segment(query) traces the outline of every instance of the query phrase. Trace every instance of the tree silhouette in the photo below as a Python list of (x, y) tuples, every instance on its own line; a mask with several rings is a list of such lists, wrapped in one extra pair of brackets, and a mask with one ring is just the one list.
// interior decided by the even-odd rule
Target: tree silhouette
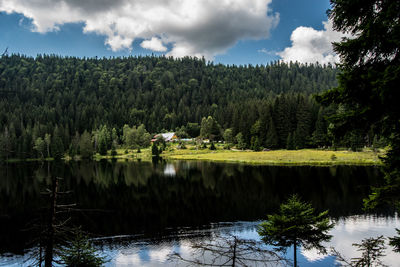
[(257, 266), (273, 266), (286, 265), (288, 264), (288, 260), (270, 250), (263, 248), (263, 243), (252, 240), (239, 238), (236, 236), (222, 236), (216, 235), (212, 240), (195, 242), (191, 247), (192, 251), (192, 259), (183, 258), (179, 253), (174, 253), (169, 256), (169, 260), (173, 261), (176, 260), (183, 261), (196, 266)]
[(360, 244), (356, 243), (352, 244), (353, 246), (358, 248), (357, 250), (362, 252), (361, 256), (356, 258), (352, 258), (350, 261), (346, 259), (337, 251), (333, 247), (331, 250), (331, 254), (336, 257), (337, 260), (342, 263), (342, 266), (357, 267), (386, 266), (381, 262), (380, 258), (385, 256), (384, 251), (386, 247), (384, 246), (385, 238), (382, 236), (374, 238), (367, 238), (362, 240)]
[(278, 214), (268, 215), (268, 220), (260, 224), (258, 232), (264, 242), (268, 245), (275, 246), (277, 251), (285, 251), (288, 247), (293, 246), (294, 250), (294, 266), (297, 267), (297, 259), (296, 250), (298, 246), (302, 246), (306, 249), (316, 248), (322, 253), (326, 253), (326, 249), (321, 244), (322, 241), (329, 241), (332, 236), (327, 234), (327, 233), (333, 226), (328, 217), (328, 211), (325, 211), (317, 215), (314, 215), (314, 208), (308, 203), (302, 202), (297, 195), (292, 195), (287, 201), (287, 202), (280, 205), (280, 209)]

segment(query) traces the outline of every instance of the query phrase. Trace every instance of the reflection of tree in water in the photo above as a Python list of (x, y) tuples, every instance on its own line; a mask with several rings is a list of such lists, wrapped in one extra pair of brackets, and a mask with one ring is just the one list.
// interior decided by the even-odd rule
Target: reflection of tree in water
[[(173, 162), (176, 170), (176, 176), (164, 176), (165, 162), (159, 162), (155, 167), (152, 163), (124, 162), (88, 162), (65, 162), (56, 168), (50, 163), (52, 177), (63, 177), (60, 190), (73, 189), (74, 193), (64, 199), (59, 198), (61, 204), (78, 203), (80, 209), (85, 209), (85, 213), (73, 212), (71, 224), (82, 225), (82, 229), (97, 234), (108, 236), (112, 235), (160, 232), (169, 227), (192, 226), (206, 225), (212, 222), (242, 220), (256, 220), (261, 218), (267, 213), (278, 207), (280, 202), (290, 194), (297, 193), (315, 206), (317, 211), (329, 208), (332, 216), (361, 213), (361, 199), (367, 195), (369, 185), (373, 183), (376, 176), (375, 169), (371, 168), (336, 167), (336, 177), (330, 175), (330, 168), (300, 167), (287, 168), (230, 164), (218, 164), (206, 162)], [(48, 177), (47, 168), (36, 163), (24, 163), (22, 164), (10, 164), (4, 168), (0, 168), (0, 207), (1, 211), (0, 224), (0, 235), (4, 241), (0, 246), (0, 252), (24, 253), (23, 249), (30, 248), (33, 244), (26, 244), (27, 240), (33, 240), (32, 231), (21, 234), (20, 229), (24, 228), (27, 222), (37, 217), (37, 208), (49, 205), (39, 191), (45, 187), (51, 188), (51, 181)], [(110, 212), (93, 212), (97, 210)], [(37, 176), (32, 178), (32, 172)]]
[(60, 264), (66, 264), (67, 261), (76, 263), (81, 262), (85, 262), (100, 263), (90, 266), (98, 266), (105, 260), (98, 256), (86, 237), (79, 228), (71, 225), (71, 212), (82, 211), (76, 208), (76, 204), (69, 201), (69, 196), (73, 191), (63, 191), (61, 184), (64, 179), (57, 177), (50, 177), (50, 168), (49, 163), (47, 165), (48, 175), (46, 179), (49, 186), (41, 194), (47, 206), (42, 208), (40, 214), (40, 218), (33, 221), (30, 227), (33, 231), (37, 232), (38, 236), (31, 241), (35, 248), (30, 258), (31, 258), (33, 265), (49, 267), (55, 263)]
[(190, 258), (186, 258), (178, 253), (174, 253), (169, 256), (169, 261), (180, 261), (197, 266), (279, 266), (287, 265), (289, 261), (278, 254), (265, 248), (262, 243), (254, 240), (238, 238), (239, 237), (233, 235), (225, 236), (216, 235), (210, 240), (202, 240), (195, 242), (191, 245), (192, 254)]

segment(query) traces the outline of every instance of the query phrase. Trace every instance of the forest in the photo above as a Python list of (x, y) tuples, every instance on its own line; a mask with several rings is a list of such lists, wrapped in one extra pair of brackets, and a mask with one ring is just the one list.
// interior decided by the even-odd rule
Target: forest
[(0, 159), (49, 157), (62, 158), (64, 154), (89, 156), (96, 152), (102, 154), (115, 147), (139, 148), (148, 146), (153, 135), (160, 132), (175, 131), (180, 138), (202, 138), (234, 144), (240, 149), (299, 149), (303, 148), (340, 146), (354, 149), (383, 142), (372, 129), (368, 132), (349, 132), (345, 138), (337, 141), (332, 133), (333, 124), (328, 122), (329, 117), (341, 112), (343, 107), (333, 104), (325, 108), (314, 100), (315, 95), (337, 86), (338, 69), (331, 65), (274, 62), (266, 65), (247, 65), (243, 66), (215, 64), (202, 59), (187, 57), (177, 59), (166, 57), (87, 58), (63, 57), (52, 55), (39, 55), (35, 58), (19, 55), (4, 55), (0, 60)]

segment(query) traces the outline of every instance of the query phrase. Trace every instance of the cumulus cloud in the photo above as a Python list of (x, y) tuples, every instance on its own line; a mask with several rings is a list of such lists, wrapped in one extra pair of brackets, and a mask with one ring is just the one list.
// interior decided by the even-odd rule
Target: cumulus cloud
[(268, 38), (270, 31), (279, 23), (279, 14), (272, 12), (269, 6), (272, 0), (177, 0), (38, 0), (1, 0), (0, 5), (0, 12), (19, 13), (32, 20), (33, 30), (42, 33), (59, 30), (61, 25), (68, 23), (84, 23), (83, 31), (87, 33), (91, 32), (106, 36), (105, 44), (115, 51), (123, 49), (131, 49), (133, 40), (145, 40), (140, 44), (147, 49), (165, 52), (167, 45), (172, 48), (166, 54), (179, 57), (187, 55), (203, 56), (211, 60), (215, 55), (223, 53), (238, 41), (245, 39), (263, 39)]
[(319, 31), (309, 27), (299, 27), (294, 30), (291, 35), (291, 46), (286, 48), (283, 51), (276, 53), (281, 57), (283, 61), (297, 61), (303, 63), (313, 63), (318, 62), (322, 64), (333, 63), (338, 63), (340, 59), (338, 55), (334, 53), (333, 49), (332, 42), (340, 41), (345, 35), (339, 32), (334, 31), (332, 27), (332, 21), (329, 20), (323, 23), (324, 29)]
[(150, 40), (146, 40), (144, 41), (140, 44), (143, 48), (158, 52), (163, 52), (167, 51), (167, 47), (165, 47), (160, 39), (156, 37), (152, 37)]

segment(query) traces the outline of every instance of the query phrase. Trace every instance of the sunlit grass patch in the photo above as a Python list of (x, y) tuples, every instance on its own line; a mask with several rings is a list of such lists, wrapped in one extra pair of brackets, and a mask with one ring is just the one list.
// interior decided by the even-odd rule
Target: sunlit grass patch
[(379, 154), (372, 151), (355, 152), (349, 151), (343, 151), (321, 150), (314, 149), (292, 150), (278, 150), (258, 152), (250, 151), (241, 151), (223, 150), (211, 151), (207, 149), (203, 150), (175, 150), (163, 153), (163, 156), (170, 159), (185, 160), (205, 160), (223, 162), (240, 162), (252, 164), (277, 165), (378, 165), (383, 164), (379, 158)]

